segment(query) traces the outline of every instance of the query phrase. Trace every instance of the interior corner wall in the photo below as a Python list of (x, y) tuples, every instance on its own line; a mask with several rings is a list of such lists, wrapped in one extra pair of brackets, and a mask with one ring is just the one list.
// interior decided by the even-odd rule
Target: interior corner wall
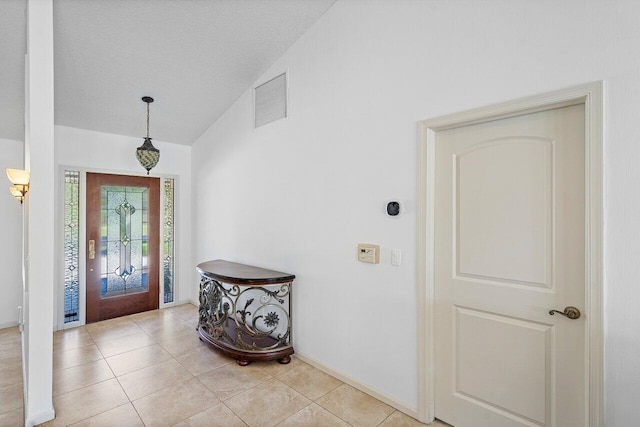
[[(60, 173), (61, 167), (77, 167), (78, 169), (96, 172), (146, 176), (146, 171), (140, 166), (135, 155), (136, 148), (142, 144), (142, 138), (138, 138), (92, 131), (62, 126), (55, 126), (55, 154), (56, 174)], [(191, 196), (191, 146), (155, 141), (154, 145), (159, 149), (161, 154), (159, 164), (151, 171), (150, 176), (169, 176), (176, 177), (176, 198), (175, 205), (176, 224), (176, 264), (177, 278), (176, 283), (177, 303), (185, 303), (197, 300), (197, 296), (194, 292), (195, 286), (192, 281), (192, 274), (195, 268), (191, 262)], [(56, 194), (56, 207), (63, 203), (63, 194)], [(60, 300), (59, 295), (56, 300)]]
[[(18, 306), (22, 306), (23, 299), (22, 266), (22, 240), (23, 206), (8, 192), (9, 180), (3, 177), (3, 181), (7, 188), (0, 193), (0, 218), (2, 218), (2, 227), (0, 227), (0, 269), (3, 273), (0, 277), (0, 291), (2, 295), (0, 299), (0, 329), (18, 325)], [(4, 176), (4, 172), (6, 168), (22, 169), (24, 165), (24, 143), (20, 141), (0, 139), (0, 176)]]
[[(251, 88), (194, 143), (192, 154), (194, 197), (194, 263), (219, 258), (267, 267), (296, 274), (294, 286), (294, 347), (303, 353), (414, 409), (417, 405), (417, 277), (416, 273), (417, 121), (603, 79), (605, 95), (604, 157), (605, 279), (605, 410), (608, 425), (634, 425), (640, 415), (640, 340), (638, 336), (640, 289), (635, 278), (640, 276), (640, 221), (640, 191), (635, 191), (640, 178), (640, 128), (637, 124), (640, 110), (640, 2), (595, 0), (545, 2), (489, 0), (375, 1), (338, 0), (256, 83), (289, 70), (289, 117), (253, 130)], [(382, 254), (379, 266), (356, 262), (357, 243), (380, 244)], [(395, 198), (404, 202), (405, 213), (394, 220), (384, 215), (385, 202)], [(401, 267), (390, 265), (390, 248), (403, 250)]]

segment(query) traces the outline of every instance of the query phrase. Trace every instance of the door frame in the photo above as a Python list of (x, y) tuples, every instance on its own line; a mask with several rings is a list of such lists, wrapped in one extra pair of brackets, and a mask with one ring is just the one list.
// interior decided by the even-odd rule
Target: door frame
[[(55, 224), (55, 247), (58, 249), (54, 251), (56, 280), (54, 282), (54, 331), (73, 328), (86, 325), (86, 182), (86, 173), (93, 173), (147, 177), (146, 173), (135, 171), (128, 171), (98, 168), (90, 168), (65, 164), (59, 164), (57, 168), (55, 179), (55, 211), (54, 216)], [(79, 235), (79, 321), (64, 323), (64, 224), (64, 176), (65, 170), (78, 171), (80, 175), (79, 210), (80, 225)], [(159, 258), (160, 280), (159, 305), (160, 309), (180, 304), (179, 295), (179, 277), (181, 265), (176, 257), (174, 252), (174, 302), (164, 303), (162, 264), (164, 253), (164, 230), (162, 224), (162, 211), (164, 204), (164, 193), (162, 182), (165, 178), (174, 180), (174, 251), (180, 246), (180, 235), (179, 231), (181, 214), (181, 210), (179, 202), (180, 192), (180, 176), (171, 174), (157, 174), (153, 177), (161, 179), (160, 192), (160, 249)]]
[(423, 422), (432, 422), (435, 416), (435, 382), (434, 332), (436, 327), (433, 308), (435, 303), (435, 253), (434, 249), (435, 225), (434, 219), (435, 209), (435, 149), (437, 132), (453, 128), (543, 111), (550, 109), (583, 104), (585, 109), (585, 276), (586, 329), (585, 334), (585, 384), (588, 384), (585, 398), (588, 403), (585, 416), (591, 427), (603, 426), (603, 234), (603, 158), (602, 150), (603, 108), (602, 101), (603, 83), (598, 81), (560, 90), (425, 120), (418, 122), (418, 199), (417, 216), (418, 244), (417, 250), (418, 282), (418, 368), (418, 419)]

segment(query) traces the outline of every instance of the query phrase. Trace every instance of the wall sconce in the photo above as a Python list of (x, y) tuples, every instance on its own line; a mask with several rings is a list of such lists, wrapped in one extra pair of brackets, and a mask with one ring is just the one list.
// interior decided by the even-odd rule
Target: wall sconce
[(29, 171), (14, 169), (6, 169), (7, 176), (14, 186), (10, 187), (10, 191), (13, 196), (22, 204), (25, 196), (29, 189), (30, 173)]

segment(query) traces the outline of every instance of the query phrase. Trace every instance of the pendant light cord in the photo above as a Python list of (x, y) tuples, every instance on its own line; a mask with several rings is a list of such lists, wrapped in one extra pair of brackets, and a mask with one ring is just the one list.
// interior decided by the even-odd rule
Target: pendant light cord
[(147, 101), (147, 138), (149, 138), (149, 104)]

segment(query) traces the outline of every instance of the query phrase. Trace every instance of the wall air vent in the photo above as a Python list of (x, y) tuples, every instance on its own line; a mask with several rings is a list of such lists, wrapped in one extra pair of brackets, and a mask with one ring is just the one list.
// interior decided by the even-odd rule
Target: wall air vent
[(277, 120), (283, 118), (287, 117), (288, 112), (287, 105), (287, 79), (286, 72), (256, 87), (255, 88), (255, 100), (254, 104), (255, 120), (255, 128)]

